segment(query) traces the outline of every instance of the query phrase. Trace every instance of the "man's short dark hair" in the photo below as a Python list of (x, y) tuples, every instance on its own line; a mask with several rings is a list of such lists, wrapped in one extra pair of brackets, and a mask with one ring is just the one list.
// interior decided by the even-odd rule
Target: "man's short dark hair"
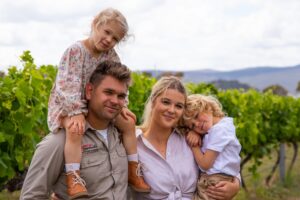
[(118, 80), (123, 83), (126, 83), (127, 88), (129, 87), (131, 80), (131, 72), (128, 67), (118, 62), (108, 61), (103, 61), (105, 62), (101, 62), (96, 68), (92, 74), (90, 78), (90, 83), (92, 83), (94, 85), (98, 86), (104, 78), (106, 76), (110, 76)]

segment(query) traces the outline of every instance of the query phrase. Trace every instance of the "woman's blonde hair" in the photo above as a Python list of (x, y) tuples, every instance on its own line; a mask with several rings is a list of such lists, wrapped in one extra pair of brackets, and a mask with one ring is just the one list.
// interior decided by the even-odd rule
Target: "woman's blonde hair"
[(100, 26), (108, 23), (109, 22), (113, 21), (118, 23), (122, 29), (124, 35), (125, 36), (121, 39), (125, 41), (128, 36), (128, 31), (129, 29), (126, 18), (124, 16), (121, 12), (116, 9), (112, 8), (107, 8), (98, 13), (94, 18), (92, 22), (91, 29), (91, 31), (93, 31), (95, 26), (97, 28)]
[(212, 96), (207, 96), (199, 94), (192, 94), (187, 97), (186, 107), (183, 117), (184, 121), (188, 121), (194, 118), (197, 114), (202, 112), (211, 111), (214, 117), (223, 117), (226, 115), (225, 114), (222, 110), (222, 105), (218, 100), (218, 99)]
[(184, 104), (186, 102), (187, 94), (184, 86), (180, 79), (174, 76), (165, 76), (160, 79), (156, 82), (152, 88), (152, 89), (151, 93), (146, 102), (142, 119), (142, 124), (138, 127), (143, 130), (143, 132), (147, 130), (148, 129), (151, 122), (152, 109), (153, 105), (153, 104), (157, 98), (167, 90), (170, 89), (174, 89), (184, 95), (185, 100)]

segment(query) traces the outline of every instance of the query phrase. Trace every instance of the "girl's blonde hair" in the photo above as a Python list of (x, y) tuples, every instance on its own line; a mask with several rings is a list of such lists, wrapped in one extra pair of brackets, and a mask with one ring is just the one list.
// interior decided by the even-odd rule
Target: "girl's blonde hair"
[(142, 119), (142, 124), (138, 127), (141, 128), (143, 132), (147, 130), (148, 129), (151, 122), (152, 109), (153, 105), (153, 104), (157, 98), (167, 90), (170, 89), (174, 89), (184, 95), (185, 100), (184, 104), (186, 102), (187, 94), (184, 86), (180, 79), (174, 76), (165, 76), (160, 79), (156, 82), (152, 88), (152, 89), (151, 93), (146, 102)]
[(187, 98), (186, 108), (183, 117), (184, 121), (188, 121), (196, 117), (197, 114), (202, 112), (211, 111), (214, 117), (223, 117), (226, 115), (225, 114), (222, 110), (222, 105), (218, 100), (218, 99), (212, 96), (207, 96), (199, 94), (192, 94), (191, 96), (190, 94)]
[(95, 26), (97, 28), (100, 26), (108, 23), (109, 22), (113, 21), (118, 23), (122, 29), (124, 35), (125, 36), (121, 39), (125, 41), (128, 36), (128, 31), (129, 29), (126, 18), (124, 16), (121, 12), (116, 9), (112, 8), (108, 8), (103, 10), (95, 16), (92, 22), (91, 29), (91, 31), (93, 31)]

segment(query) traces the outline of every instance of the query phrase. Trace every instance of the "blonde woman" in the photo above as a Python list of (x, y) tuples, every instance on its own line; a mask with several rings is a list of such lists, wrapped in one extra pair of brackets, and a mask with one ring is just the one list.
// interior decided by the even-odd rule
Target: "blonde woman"
[[(151, 188), (151, 193), (136, 193), (136, 199), (146, 199), (191, 200), (196, 189), (197, 179), (199, 171), (192, 152), (186, 141), (185, 136), (176, 128), (179, 121), (182, 117), (185, 109), (187, 96), (185, 89), (181, 81), (175, 77), (163, 77), (153, 86), (152, 91), (145, 106), (143, 122), (137, 131), (137, 137), (139, 160), (143, 167), (142, 170), (144, 178)], [(219, 187), (211, 187), (207, 192), (208, 196), (215, 199), (230, 199), (236, 194), (239, 189), (239, 183), (236, 179), (231, 183), (227, 183)]]

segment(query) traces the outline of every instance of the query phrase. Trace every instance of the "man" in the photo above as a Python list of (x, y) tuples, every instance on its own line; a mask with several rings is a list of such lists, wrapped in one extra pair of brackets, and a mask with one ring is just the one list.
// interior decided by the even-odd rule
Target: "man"
[[(127, 157), (124, 147), (121, 142), (119, 133), (115, 127), (111, 123), (121, 111), (125, 104), (130, 78), (130, 72), (128, 68), (120, 63), (108, 62), (104, 62), (98, 66), (91, 76), (90, 82), (86, 87), (86, 98), (88, 102), (88, 113), (86, 119), (86, 123), (85, 132), (82, 141), (82, 157), (80, 174), (84, 181), (80, 177), (72, 176), (74, 183), (85, 184), (88, 190), (88, 196), (82, 199), (112, 199), (119, 200), (126, 199), (128, 172)], [(50, 194), (54, 192), (59, 199), (68, 199), (66, 183), (66, 176), (64, 170), (64, 156), (65, 130), (61, 130), (57, 133), (52, 133), (47, 136), (38, 144), (22, 188), (20, 200), (29, 199), (49, 199)], [(124, 121), (117, 125), (122, 134), (131, 134), (135, 132), (134, 123), (128, 123)]]

